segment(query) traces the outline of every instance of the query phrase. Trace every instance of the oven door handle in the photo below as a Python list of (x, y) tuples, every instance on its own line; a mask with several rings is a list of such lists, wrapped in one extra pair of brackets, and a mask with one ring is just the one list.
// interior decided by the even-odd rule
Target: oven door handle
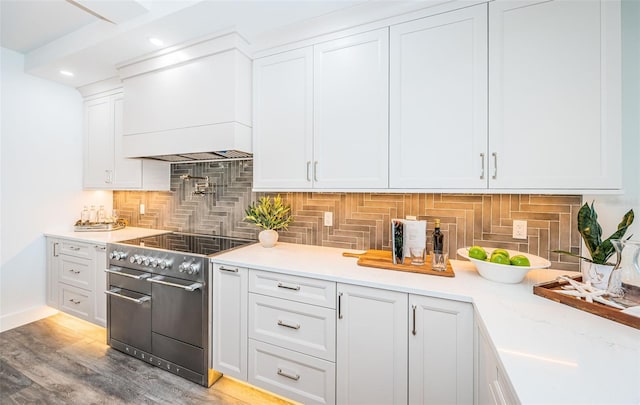
[(175, 283), (168, 282), (163, 280), (165, 278), (162, 276), (156, 276), (146, 279), (150, 282), (168, 286), (183, 289), (192, 292), (203, 287), (203, 283), (194, 283), (190, 285), (183, 285)]
[(121, 267), (113, 267), (109, 269), (105, 269), (105, 272), (112, 274), (115, 274), (135, 279), (140, 280), (146, 279), (152, 276), (148, 273), (144, 273), (139, 275), (134, 275), (123, 272)]
[(133, 303), (141, 304), (150, 300), (152, 298), (148, 296), (144, 296), (138, 299), (129, 297), (118, 293), (122, 290), (119, 288), (112, 288), (112, 289), (105, 291), (105, 294), (109, 295), (130, 301), (135, 302)]

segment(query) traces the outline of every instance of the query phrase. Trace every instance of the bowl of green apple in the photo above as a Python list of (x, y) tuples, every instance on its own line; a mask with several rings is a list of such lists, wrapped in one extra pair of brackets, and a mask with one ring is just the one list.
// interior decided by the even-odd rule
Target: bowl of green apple
[(479, 274), (484, 278), (492, 281), (511, 284), (520, 283), (531, 269), (549, 268), (551, 264), (547, 259), (534, 255), (517, 251), (499, 248), (492, 248), (477, 246), (464, 247), (457, 250), (458, 255), (472, 262), (475, 266)]

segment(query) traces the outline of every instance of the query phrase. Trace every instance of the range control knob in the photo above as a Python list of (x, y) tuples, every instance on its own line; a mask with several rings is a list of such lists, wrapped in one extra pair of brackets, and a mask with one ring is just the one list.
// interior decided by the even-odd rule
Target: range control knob
[(149, 266), (151, 263), (151, 257), (145, 257), (143, 261), (143, 262), (145, 266)]
[(138, 255), (134, 255), (129, 258), (129, 262), (133, 264), (133, 263), (137, 262), (139, 256)]
[(110, 252), (109, 257), (111, 259), (119, 260), (120, 258), (119, 252), (115, 251)]
[(116, 255), (116, 260), (125, 260), (127, 257), (127, 253), (121, 251), (119, 252), (115, 252), (117, 256)]
[(191, 275), (194, 274), (198, 274), (200, 265), (199, 263), (194, 263), (189, 265), (187, 270), (187, 274)]
[(158, 258), (154, 258), (151, 262), (151, 266), (154, 268), (156, 268), (159, 264), (159, 260)]
[(170, 260), (162, 259), (164, 260), (160, 260), (159, 265), (160, 268), (164, 270), (165, 269), (170, 269), (172, 264), (171, 260)]
[(143, 256), (137, 256), (136, 254), (136, 260), (135, 260), (137, 264), (142, 264), (142, 263), (145, 259), (145, 257)]
[(188, 271), (188, 270), (190, 266), (190, 262), (184, 262), (180, 264), (178, 268), (179, 272), (183, 273), (184, 272)]

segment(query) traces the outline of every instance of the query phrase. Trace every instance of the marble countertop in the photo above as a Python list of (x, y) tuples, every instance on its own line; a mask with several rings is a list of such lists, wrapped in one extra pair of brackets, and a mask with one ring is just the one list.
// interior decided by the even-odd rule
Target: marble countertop
[(344, 283), (349, 283), (474, 303), (477, 321), (484, 326), (515, 391), (523, 404), (573, 403), (578, 404), (640, 404), (640, 330), (635, 329), (532, 294), (533, 285), (571, 272), (551, 270), (532, 270), (520, 284), (503, 284), (492, 282), (480, 277), (472, 263), (465, 261), (451, 260), (456, 277), (450, 278), (361, 267), (356, 264), (357, 259), (342, 257), (343, 249), (280, 243), (273, 248), (268, 249), (256, 244), (220, 254), (211, 259), (217, 263), (241, 266), (302, 276), (309, 276)]
[(56, 237), (73, 240), (81, 242), (86, 242), (109, 243), (138, 238), (152, 236), (169, 232), (171, 232), (166, 230), (131, 227), (126, 227), (120, 230), (110, 231), (84, 232), (75, 232), (72, 228), (57, 230), (53, 230), (49, 232), (44, 232), (45, 236), (52, 237)]

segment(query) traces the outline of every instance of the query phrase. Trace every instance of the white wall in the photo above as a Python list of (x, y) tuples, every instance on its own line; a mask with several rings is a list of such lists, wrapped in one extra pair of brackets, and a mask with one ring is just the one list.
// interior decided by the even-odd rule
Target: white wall
[(107, 208), (112, 206), (112, 192), (82, 192), (82, 98), (75, 89), (28, 75), (23, 73), (24, 55), (0, 47), (1, 71), (1, 150), (0, 240), (0, 331), (37, 319), (51, 312), (45, 306), (45, 283), (46, 247), (43, 232), (59, 229), (70, 229), (77, 219), (84, 204), (104, 204)]

